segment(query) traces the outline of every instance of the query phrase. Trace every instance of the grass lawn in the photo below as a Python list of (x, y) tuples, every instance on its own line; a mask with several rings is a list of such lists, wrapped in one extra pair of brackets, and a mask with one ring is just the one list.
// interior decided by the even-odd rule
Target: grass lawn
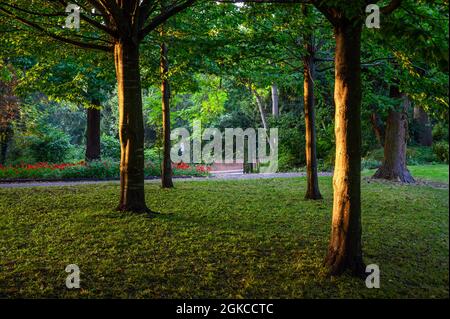
[[(415, 179), (425, 180), (430, 181), (444, 183), (449, 183), (449, 165), (445, 164), (433, 164), (431, 165), (413, 165), (407, 166), (410, 172)], [(376, 169), (371, 169), (369, 170), (363, 170), (362, 175), (365, 176), (372, 176), (376, 171)]]
[[(363, 281), (346, 275), (338, 278), (328, 278), (321, 265), (329, 240), (332, 200), (331, 177), (321, 177), (320, 184), (324, 200), (315, 202), (304, 200), (305, 178), (228, 181), (178, 181), (174, 190), (163, 190), (155, 183), (146, 185), (148, 206), (163, 213), (153, 220), (140, 215), (118, 213), (112, 209), (118, 201), (118, 185), (108, 184), (84, 186), (24, 189), (0, 189), (0, 297), (50, 297), (213, 298), (342, 298), (380, 297), (385, 298), (449, 298), (449, 190), (422, 186), (403, 186), (364, 181), (362, 186), (363, 202), (363, 247), (366, 264), (377, 263), (381, 271), (381, 289), (367, 289)], [(77, 264), (81, 271), (81, 290), (68, 290), (65, 286), (67, 264)]]

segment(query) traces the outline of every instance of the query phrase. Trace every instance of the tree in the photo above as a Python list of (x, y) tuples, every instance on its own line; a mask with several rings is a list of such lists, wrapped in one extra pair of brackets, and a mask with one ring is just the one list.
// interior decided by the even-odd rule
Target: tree
[(406, 166), (406, 151), (408, 128), (408, 121), (407, 112), (410, 107), (410, 100), (407, 95), (401, 93), (396, 85), (391, 86), (391, 97), (396, 98), (400, 105), (401, 106), (390, 110), (388, 115), (385, 134), (384, 151), (384, 159), (381, 167), (376, 172), (372, 177), (398, 181), (406, 183), (414, 183), (414, 180)]
[[(406, 154), (408, 135), (408, 114), (413, 103), (415, 119), (419, 119), (418, 124), (418, 141), (425, 145), (431, 145), (432, 140), (427, 115), (424, 111), (420, 111), (418, 106), (425, 107), (430, 114), (437, 113), (444, 113), (448, 106), (448, 97), (442, 97), (448, 93), (448, 50), (442, 53), (442, 48), (448, 48), (448, 17), (443, 24), (442, 12), (447, 9), (444, 4), (434, 3), (413, 3), (404, 2), (401, 10), (389, 16), (383, 36), (376, 35), (370, 39), (383, 47), (388, 52), (388, 57), (377, 60), (388, 64), (382, 70), (391, 101), (377, 108), (387, 112), (384, 142), (384, 157), (382, 165), (373, 177), (409, 183), (415, 182), (406, 165)], [(397, 31), (401, 26), (403, 32), (399, 36)]]
[(428, 116), (424, 109), (419, 105), (415, 104), (414, 109), (413, 116), (416, 127), (416, 139), (420, 145), (425, 146), (431, 146), (433, 141), (432, 138), (432, 127)]
[(11, 66), (0, 64), (0, 135), (0, 165), (5, 165), (9, 143), (13, 135), (13, 122), (19, 117), (19, 100), (14, 93), (14, 89), (17, 84), (17, 78)]
[[(163, 159), (161, 165), (161, 180), (163, 188), (173, 188), (172, 175), (172, 163), (170, 155), (171, 149), (171, 141), (170, 136), (171, 132), (170, 127), (170, 95), (169, 72), (168, 47), (167, 43), (162, 42), (160, 52), (160, 68), (161, 84), (162, 106), (162, 121), (163, 155)], [(162, 30), (161, 35), (164, 33)]]
[[(160, 1), (142, 0), (119, 1), (109, 0), (104, 1), (96, 0), (77, 1), (77, 5), (83, 9), (80, 18), (85, 23), (82, 34), (77, 34), (68, 30), (61, 30), (59, 17), (67, 15), (62, 10), (68, 7), (68, 2), (63, 0), (57, 1), (42, 1), (30, 3), (26, 1), (4, 1), (0, 3), (0, 13), (38, 31), (40, 35), (85, 48), (114, 52), (114, 57), (118, 89), (120, 126), (119, 133), (121, 144), (121, 161), (120, 174), (121, 178), (120, 195), (118, 210), (138, 212), (152, 212), (146, 207), (144, 189), (144, 133), (142, 109), (141, 84), (139, 64), (139, 48), (142, 41), (148, 34), (171, 17), (193, 4), (194, 0), (164, 2), (165, 9), (161, 11), (161, 5)], [(46, 27), (52, 22), (52, 27)], [(95, 13), (91, 14), (93, 8)]]
[[(315, 69), (315, 45), (314, 41), (313, 30), (309, 29), (303, 38), (305, 51), (303, 59), (304, 104), (305, 126), (305, 133), (306, 145), (305, 149), (307, 169), (307, 190), (304, 198), (314, 200), (322, 198), (319, 188), (318, 179), (317, 157), (316, 146), (315, 111), (314, 83), (316, 70)], [(307, 20), (308, 17), (308, 7), (304, 5), (303, 8), (303, 14)]]
[[(335, 88), (334, 92), (335, 108), (335, 133), (336, 145), (335, 168), (333, 178), (333, 212), (331, 238), (325, 263), (329, 268), (331, 274), (339, 274), (346, 270), (350, 270), (354, 275), (363, 275), (365, 270), (362, 254), (361, 233), (361, 138), (361, 100), (362, 96), (361, 87), (361, 40), (362, 26), (364, 21), (365, 1), (354, 0), (343, 3), (339, 2), (328, 5), (322, 1), (315, 2), (315, 6), (326, 16), (333, 26), (336, 44), (335, 53)], [(393, 0), (390, 4), (380, 10), (384, 13), (390, 13), (400, 5), (400, 1)]]

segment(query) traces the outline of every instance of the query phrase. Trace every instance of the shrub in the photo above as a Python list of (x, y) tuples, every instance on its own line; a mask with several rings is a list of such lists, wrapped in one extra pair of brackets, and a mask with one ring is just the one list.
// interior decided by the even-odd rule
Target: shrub
[(448, 142), (444, 141), (440, 141), (433, 144), (433, 151), (437, 158), (442, 162), (449, 163), (449, 146)]
[(380, 167), (382, 162), (373, 159), (369, 159), (363, 158), (361, 162), (361, 168), (364, 169), (375, 169)]
[[(5, 167), (0, 165), (0, 179), (89, 179), (97, 179), (120, 178), (120, 163), (116, 161), (101, 160), (103, 161), (94, 161), (87, 163), (84, 162), (74, 163), (52, 164), (44, 162), (35, 164), (23, 164), (15, 166), (9, 166)], [(173, 165), (173, 174), (176, 176), (205, 176), (209, 174), (209, 167), (202, 165), (190, 165), (182, 163)], [(146, 162), (144, 169), (144, 173), (146, 177), (160, 176), (161, 172), (160, 166), (150, 162)]]
[(145, 149), (144, 152), (144, 157), (146, 161), (149, 161), (155, 163), (159, 163), (161, 160), (161, 149), (156, 147), (151, 147), (153, 148)]
[(407, 148), (407, 164), (410, 165), (419, 165), (436, 162), (438, 160), (433, 152), (432, 148), (430, 147), (411, 147)]
[(43, 162), (56, 163), (65, 161), (67, 156), (70, 152), (73, 147), (70, 143), (70, 137), (66, 134), (60, 130), (48, 127), (44, 134), (40, 133), (30, 136), (28, 140), (28, 148), (30, 152), (31, 157), (37, 162)]
[(102, 134), (101, 139), (101, 152), (102, 158), (110, 159), (115, 160), (120, 160), (121, 152), (120, 142), (118, 138), (106, 134)]
[[(433, 163), (437, 161), (437, 159), (431, 147), (407, 147), (406, 156), (407, 161), (407, 165), (420, 165), (429, 163)], [(364, 158), (365, 161), (367, 161), (366, 165), (371, 166), (375, 165), (375, 162), (382, 163), (384, 156), (384, 148), (379, 148), (369, 152)]]
[(448, 127), (441, 123), (439, 123), (434, 126), (432, 132), (434, 142), (435, 141), (440, 141), (447, 140), (448, 138)]

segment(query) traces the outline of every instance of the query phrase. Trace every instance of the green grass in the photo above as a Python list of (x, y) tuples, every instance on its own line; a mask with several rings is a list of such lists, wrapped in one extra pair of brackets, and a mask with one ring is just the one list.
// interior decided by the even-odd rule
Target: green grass
[(449, 183), (449, 164), (436, 164), (434, 165), (422, 165), (412, 166), (408, 167), (413, 177), (420, 179), (434, 181), (444, 183)]
[[(381, 272), (381, 289), (367, 289), (363, 281), (347, 276), (328, 278), (321, 264), (327, 248), (330, 229), (332, 198), (331, 177), (322, 177), (320, 183), (324, 201), (303, 201), (306, 181), (302, 178), (235, 181), (203, 181), (177, 182), (174, 190), (163, 190), (155, 183), (145, 185), (148, 205), (163, 214), (153, 219), (140, 215), (118, 213), (112, 209), (117, 202), (118, 186), (111, 184), (84, 186), (24, 189), (0, 189), (0, 297), (35, 297), (204, 298), (330, 298), (410, 298), (414, 297), (449, 298), (449, 239), (448, 190), (421, 186), (401, 186), (363, 181), (362, 192), (363, 251), (366, 264), (379, 264)], [(65, 266), (76, 263), (81, 269), (81, 290), (68, 290), (65, 286)]]
[[(449, 164), (431, 164), (429, 165), (416, 165), (408, 166), (408, 168), (413, 177), (417, 179), (435, 182), (444, 183), (449, 184)], [(375, 173), (376, 169), (371, 169), (369, 170), (363, 170), (362, 175), (365, 176), (371, 176)]]

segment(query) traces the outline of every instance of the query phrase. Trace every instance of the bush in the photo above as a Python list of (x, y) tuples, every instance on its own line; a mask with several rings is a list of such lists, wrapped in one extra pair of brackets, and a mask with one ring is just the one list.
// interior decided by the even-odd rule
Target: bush
[(53, 128), (47, 127), (45, 134), (41, 133), (36, 134), (29, 137), (28, 142), (28, 148), (30, 152), (31, 157), (37, 162), (46, 162), (53, 163), (64, 162), (73, 147), (70, 143), (70, 137), (62, 131)]
[[(431, 147), (408, 147), (406, 153), (407, 165), (419, 165), (433, 163), (438, 160)], [(377, 163), (382, 163), (384, 158), (384, 148), (379, 148), (374, 150), (370, 151), (364, 159), (366, 161), (365, 165), (372, 166)]]
[(299, 167), (305, 165), (305, 146), (304, 125), (304, 121), (301, 117), (291, 113), (287, 113), (280, 116), (275, 123), (272, 123), (273, 127), (278, 127), (279, 141), (278, 167), (279, 171), (289, 171), (296, 167)]
[(437, 158), (442, 162), (449, 163), (449, 146), (448, 142), (442, 141), (440, 141), (433, 144), (433, 151)]
[[(35, 164), (23, 164), (15, 166), (9, 166), (5, 167), (0, 165), (0, 179), (99, 179), (120, 178), (120, 165), (118, 161), (103, 160), (101, 161), (94, 161), (87, 163), (83, 162), (75, 163), (53, 164), (44, 162)], [(173, 176), (205, 176), (209, 174), (209, 167), (202, 165), (190, 165), (182, 163), (173, 166)], [(144, 173), (146, 177), (153, 177), (160, 176), (161, 172), (160, 165), (150, 162), (146, 162), (144, 169)]]
[(361, 162), (361, 169), (376, 169), (380, 167), (382, 162), (373, 159), (369, 159), (363, 158)]
[(161, 150), (162, 149), (155, 147), (152, 148), (144, 150), (144, 157), (146, 161), (149, 161), (155, 163), (159, 163), (161, 160), (161, 155), (162, 157)]
[(102, 133), (101, 140), (101, 154), (102, 158), (110, 159), (115, 160), (120, 160), (121, 153), (120, 140), (115, 137), (109, 135), (103, 134)]
[(443, 141), (448, 139), (448, 127), (441, 123), (439, 123), (434, 126), (432, 132), (434, 142), (435, 141)]

